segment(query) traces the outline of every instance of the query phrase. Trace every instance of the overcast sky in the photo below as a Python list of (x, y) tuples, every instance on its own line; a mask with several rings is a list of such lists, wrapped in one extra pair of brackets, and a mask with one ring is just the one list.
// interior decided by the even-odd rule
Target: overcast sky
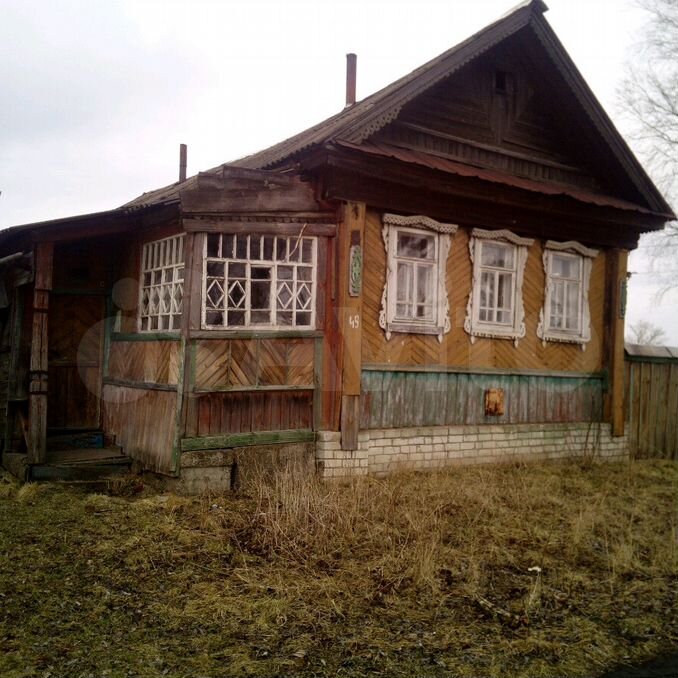
[[(144, 192), (177, 180), (179, 142), (187, 143), (189, 175), (255, 151), (301, 130), (340, 110), (344, 102), (345, 53), (358, 53), (358, 98), (363, 98), (470, 35), (511, 8), (513, 0), (287, 0), (283, 1), (93, 0), (0, 0), (0, 227), (113, 208)], [(623, 130), (615, 110), (615, 91), (643, 18), (629, 0), (549, 0), (547, 18), (601, 102)], [(678, 296), (666, 296), (660, 304), (655, 298), (649, 259), (634, 255), (629, 268), (640, 273), (632, 278), (628, 323), (643, 318), (665, 327), (671, 344), (678, 345)]]

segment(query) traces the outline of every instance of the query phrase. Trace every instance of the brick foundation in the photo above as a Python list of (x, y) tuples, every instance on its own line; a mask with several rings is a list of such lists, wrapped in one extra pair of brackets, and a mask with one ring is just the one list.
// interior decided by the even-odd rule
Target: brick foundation
[(359, 432), (359, 449), (352, 451), (341, 450), (339, 432), (319, 432), (316, 445), (316, 462), (322, 477), (333, 478), (368, 473), (383, 474), (399, 469), (432, 469), (454, 464), (494, 463), (516, 459), (540, 460), (583, 456), (613, 460), (627, 459), (629, 454), (627, 436), (611, 437), (609, 423), (583, 423), (563, 424), (529, 424), (426, 427), (370, 430)]

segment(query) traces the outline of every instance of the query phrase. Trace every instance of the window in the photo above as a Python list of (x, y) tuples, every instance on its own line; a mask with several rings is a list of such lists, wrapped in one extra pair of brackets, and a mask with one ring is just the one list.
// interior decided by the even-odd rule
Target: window
[(445, 283), (446, 263), (451, 241), (450, 235), (456, 232), (457, 226), (449, 224), (443, 224), (423, 216), (407, 217), (385, 213), (383, 220), (384, 225), (382, 231), (387, 257), (387, 270), (379, 322), (389, 340), (392, 332), (436, 334), (441, 342), (443, 335), (450, 330), (449, 305)]
[(315, 303), (317, 256), (317, 239), (309, 237), (239, 234), (207, 234), (204, 259), (202, 325), (206, 328), (246, 328), (253, 327), (274, 329), (284, 327), (311, 328), (315, 327)]
[(519, 339), (525, 336), (524, 313), (522, 298), (522, 288), (524, 269), (529, 247), (534, 240), (520, 237), (506, 230), (492, 231), (481, 229), (473, 229), (469, 245), (473, 268), (472, 290), (469, 297), (464, 327), (474, 343), (476, 337), (488, 337), (513, 339), (516, 346)]
[(544, 305), (541, 310), (537, 333), (544, 343), (548, 341), (556, 341), (581, 344), (583, 350), (590, 339), (590, 318), (588, 294), (592, 261), (598, 255), (598, 251), (587, 248), (575, 242), (560, 243), (552, 241), (546, 241), (543, 258), (546, 283), (545, 286)]
[(139, 331), (148, 331), (179, 330), (182, 312), (184, 270), (183, 235), (178, 235), (145, 244), (142, 250), (140, 303), (139, 308)]

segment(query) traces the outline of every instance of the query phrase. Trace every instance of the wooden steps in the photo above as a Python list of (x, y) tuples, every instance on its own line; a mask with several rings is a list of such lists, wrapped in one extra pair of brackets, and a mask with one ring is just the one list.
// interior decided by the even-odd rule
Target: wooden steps
[(6, 470), (22, 481), (57, 481), (78, 482), (91, 484), (100, 482), (105, 484), (107, 477), (129, 474), (133, 459), (126, 457), (121, 446), (115, 444), (115, 437), (105, 434), (102, 430), (89, 430), (65, 431), (55, 432), (47, 438), (47, 453), (45, 462), (38, 464), (28, 464), (27, 454), (3, 453), (2, 464)]
[(54, 450), (49, 450), (46, 463), (31, 466), (29, 476), (31, 480), (95, 480), (110, 476), (128, 473), (133, 461), (124, 455), (121, 447), (113, 445), (105, 448), (78, 448)]

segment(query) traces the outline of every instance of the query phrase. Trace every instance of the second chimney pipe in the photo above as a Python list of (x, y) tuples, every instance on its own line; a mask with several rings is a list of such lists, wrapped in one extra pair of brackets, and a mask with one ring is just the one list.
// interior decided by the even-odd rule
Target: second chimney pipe
[(179, 177), (179, 181), (183, 181), (186, 179), (187, 171), (187, 145), (182, 143), (180, 146), (180, 158)]
[(346, 76), (346, 106), (350, 106), (356, 103), (356, 76), (357, 56), (353, 53), (348, 53), (346, 56), (347, 61)]

